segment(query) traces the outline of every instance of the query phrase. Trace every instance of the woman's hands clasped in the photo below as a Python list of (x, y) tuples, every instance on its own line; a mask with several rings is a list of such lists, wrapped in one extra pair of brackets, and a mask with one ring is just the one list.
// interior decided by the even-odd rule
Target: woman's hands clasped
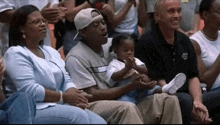
[(64, 102), (74, 106), (80, 107), (80, 108), (84, 109), (88, 107), (88, 98), (91, 98), (92, 96), (91, 94), (87, 94), (87, 93), (82, 91), (75, 88), (71, 88), (69, 89), (64, 93), (63, 94), (63, 98)]

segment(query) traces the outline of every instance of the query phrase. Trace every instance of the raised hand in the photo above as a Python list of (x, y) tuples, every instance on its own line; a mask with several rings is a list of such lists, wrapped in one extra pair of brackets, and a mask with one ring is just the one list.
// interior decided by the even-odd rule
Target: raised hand
[(112, 7), (108, 4), (104, 4), (101, 10), (100, 11), (103, 15), (108, 16), (112, 16), (114, 12), (113, 11)]
[(133, 57), (129, 57), (129, 58), (124, 60), (125, 64), (125, 68), (127, 68), (129, 70), (136, 67), (136, 63), (134, 58)]
[(64, 7), (60, 5), (54, 5), (52, 6), (50, 2), (41, 10), (41, 12), (43, 17), (48, 20), (49, 23), (56, 23), (61, 20), (64, 19), (67, 12), (67, 8)]
[(134, 4), (135, 8), (136, 6), (136, 0), (128, 0), (128, 3)]

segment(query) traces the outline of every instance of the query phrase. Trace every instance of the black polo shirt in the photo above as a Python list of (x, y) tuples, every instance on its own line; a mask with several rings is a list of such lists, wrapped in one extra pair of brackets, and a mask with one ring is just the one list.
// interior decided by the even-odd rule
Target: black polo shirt
[(139, 40), (138, 45), (137, 43), (135, 54), (137, 58), (144, 62), (148, 69), (148, 75), (152, 78), (156, 80), (163, 79), (165, 79), (168, 84), (178, 73), (184, 73), (187, 77), (186, 83), (185, 83), (183, 87), (178, 90), (188, 92), (188, 79), (198, 76), (197, 63), (196, 55), (192, 44), (188, 37), (182, 33), (181, 33), (177, 31), (175, 33), (175, 45), (169, 45), (166, 41), (161, 32), (157, 24), (152, 30), (152, 31), (145, 33)]

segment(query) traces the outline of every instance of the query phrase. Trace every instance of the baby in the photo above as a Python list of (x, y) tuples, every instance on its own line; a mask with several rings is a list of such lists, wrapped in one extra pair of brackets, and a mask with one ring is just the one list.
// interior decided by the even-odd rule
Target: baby
[[(111, 45), (110, 51), (112, 51), (117, 55), (117, 59), (113, 59), (111, 63), (109, 65), (107, 69), (106, 78), (106, 80), (111, 87), (121, 86), (130, 82), (132, 82), (132, 78), (136, 75), (139, 74), (143, 74), (147, 75), (148, 71), (144, 63), (142, 62), (138, 59), (134, 57), (135, 41), (136, 43), (137, 39), (131, 35), (127, 34), (121, 34), (113, 38), (112, 43), (112, 47)], [(153, 89), (149, 90), (136, 90), (132, 91), (125, 95), (119, 98), (118, 100), (123, 101), (127, 101), (135, 103), (141, 98), (143, 98), (143, 96), (147, 96), (156, 93), (162, 93), (162, 92), (170, 94), (175, 94), (178, 89), (185, 83), (186, 78), (185, 74), (181, 73), (180, 73), (176, 75), (176, 77), (169, 83), (164, 85), (162, 84), (156, 85)], [(149, 81), (150, 83), (150, 79), (149, 77)], [(154, 81), (152, 82), (156, 82), (158, 81)]]

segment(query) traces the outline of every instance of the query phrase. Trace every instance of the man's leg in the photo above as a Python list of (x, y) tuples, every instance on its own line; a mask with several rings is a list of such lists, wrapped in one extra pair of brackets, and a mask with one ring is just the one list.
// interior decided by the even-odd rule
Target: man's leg
[(192, 116), (193, 104), (193, 98), (188, 93), (180, 92), (181, 93), (176, 93), (177, 98), (178, 97), (181, 109), (183, 121), (183, 124), (190, 124), (192, 120)]
[(144, 124), (182, 124), (182, 117), (180, 109), (180, 107), (178, 99), (175, 95), (169, 95), (165, 93), (161, 93), (163, 94), (155, 94), (147, 97), (137, 105), (142, 115), (144, 120)]
[(212, 121), (216, 123), (218, 122), (219, 124), (220, 120), (220, 91), (210, 91), (212, 92), (207, 92), (203, 93), (203, 102), (204, 104), (207, 108), (209, 112), (210, 117), (214, 120)]
[(129, 102), (115, 101), (98, 101), (90, 103), (89, 110), (90, 110), (96, 113), (106, 120), (108, 124), (143, 124), (143, 120), (141, 115), (138, 109), (135, 104)]
[(7, 119), (5, 111), (1, 110), (0, 111), (0, 124), (7, 124), (8, 120), (7, 122)]

